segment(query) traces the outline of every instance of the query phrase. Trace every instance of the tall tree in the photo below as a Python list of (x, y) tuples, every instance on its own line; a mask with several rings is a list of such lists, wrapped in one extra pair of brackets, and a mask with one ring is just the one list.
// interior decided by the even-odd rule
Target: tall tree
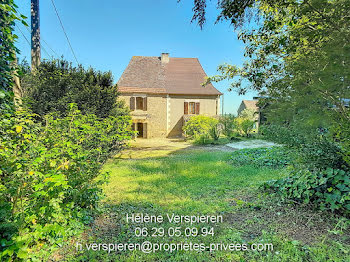
[[(218, 6), (220, 13), (217, 21), (224, 19), (229, 20), (238, 31), (238, 36), (245, 44), (245, 54), (246, 59), (242, 67), (224, 64), (218, 67), (219, 75), (212, 77), (209, 81), (231, 80), (230, 89), (243, 94), (248, 90), (255, 90), (263, 96), (269, 97), (269, 108), (268, 120), (288, 124), (297, 124), (302, 128), (314, 130), (319, 127), (325, 127), (331, 130), (331, 134), (341, 141), (349, 141), (349, 133), (340, 130), (349, 130), (350, 120), (349, 106), (350, 90), (350, 1), (344, 0), (218, 0)], [(202, 27), (205, 20), (206, 0), (195, 0), (194, 14), (193, 19)], [(349, 155), (349, 142), (347, 149)]]

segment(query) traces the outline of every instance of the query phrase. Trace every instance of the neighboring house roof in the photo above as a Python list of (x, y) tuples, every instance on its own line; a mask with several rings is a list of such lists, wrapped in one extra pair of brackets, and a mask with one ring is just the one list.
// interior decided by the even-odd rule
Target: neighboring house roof
[(258, 100), (242, 100), (242, 101), (237, 111), (237, 115), (240, 115), (242, 111), (244, 111), (246, 109), (253, 110), (251, 111), (257, 112), (259, 111), (259, 107), (257, 105)]
[(118, 90), (122, 93), (144, 93), (167, 94), (202, 95), (223, 95), (211, 84), (202, 87), (202, 84), (205, 80), (206, 74), (197, 58), (168, 58), (167, 62), (162, 62), (160, 57), (133, 56), (118, 82)]
[(258, 100), (243, 100), (242, 103), (244, 104), (245, 108), (246, 109), (250, 109), (255, 111), (259, 111), (257, 110), (259, 109), (257, 105)]

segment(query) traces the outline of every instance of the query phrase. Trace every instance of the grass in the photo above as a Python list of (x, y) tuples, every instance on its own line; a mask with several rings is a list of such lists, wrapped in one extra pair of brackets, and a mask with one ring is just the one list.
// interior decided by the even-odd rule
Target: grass
[[(338, 229), (337, 234), (330, 232), (340, 220), (334, 216), (279, 203), (272, 197), (264, 195), (258, 188), (264, 181), (284, 177), (284, 169), (257, 168), (252, 166), (235, 167), (228, 162), (232, 153), (187, 149), (159, 157), (123, 160), (119, 159), (112, 159), (105, 166), (105, 170), (110, 172), (110, 180), (103, 188), (106, 195), (104, 212), (79, 241), (85, 243), (141, 243), (146, 240), (159, 243), (178, 243), (182, 242), (203, 243), (207, 245), (211, 243), (273, 243), (274, 251), (255, 252), (251, 251), (228, 251), (204, 252), (177, 251), (172, 253), (163, 251), (147, 254), (137, 251), (119, 252), (89, 251), (76, 252), (72, 249), (66, 257), (67, 261), (350, 261), (347, 231)], [(208, 223), (191, 225), (187, 224), (176, 225), (165, 222), (161, 224), (138, 224), (126, 223), (125, 216), (133, 213), (141, 213), (153, 215), (164, 215), (174, 213), (180, 215), (223, 215), (223, 223), (212, 224)], [(136, 227), (146, 227), (152, 232), (152, 227), (163, 227), (166, 231), (170, 227), (196, 227), (200, 231), (203, 227), (214, 228), (214, 236), (178, 237), (165, 236), (161, 237), (136, 237), (134, 232)]]
[(190, 212), (215, 212), (228, 210), (230, 207), (228, 199), (234, 197), (234, 190), (242, 188), (255, 187), (264, 181), (280, 176), (280, 172), (267, 169), (261, 169), (257, 173), (255, 167), (242, 167), (238, 168), (226, 163), (232, 153), (218, 152), (190, 152), (188, 153), (169, 156), (165, 158), (124, 161), (115, 160), (106, 165), (105, 169), (111, 173), (110, 183), (105, 186), (104, 190), (108, 198), (109, 204), (120, 204), (124, 202), (128, 202), (134, 205), (146, 204), (151, 204), (157, 208), (175, 212), (182, 212), (187, 210)]

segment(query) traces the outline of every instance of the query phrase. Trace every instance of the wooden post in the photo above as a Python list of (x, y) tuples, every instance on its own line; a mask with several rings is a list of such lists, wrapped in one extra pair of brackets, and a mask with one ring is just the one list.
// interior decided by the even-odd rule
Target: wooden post
[(221, 104), (222, 108), (222, 115), (224, 115), (224, 92), (222, 95), (222, 106)]
[(41, 59), (40, 40), (40, 21), (39, 4), (39, 0), (31, 0), (31, 65), (32, 71), (34, 71), (39, 67)]

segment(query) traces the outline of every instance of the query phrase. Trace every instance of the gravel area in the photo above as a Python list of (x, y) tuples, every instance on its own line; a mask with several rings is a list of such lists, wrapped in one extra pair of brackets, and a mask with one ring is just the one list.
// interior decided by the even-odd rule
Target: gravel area
[(225, 145), (227, 146), (237, 150), (242, 149), (251, 148), (270, 147), (275, 146), (279, 146), (279, 145), (272, 142), (270, 142), (262, 140), (246, 140), (248, 141), (243, 141), (235, 142), (227, 144)]

